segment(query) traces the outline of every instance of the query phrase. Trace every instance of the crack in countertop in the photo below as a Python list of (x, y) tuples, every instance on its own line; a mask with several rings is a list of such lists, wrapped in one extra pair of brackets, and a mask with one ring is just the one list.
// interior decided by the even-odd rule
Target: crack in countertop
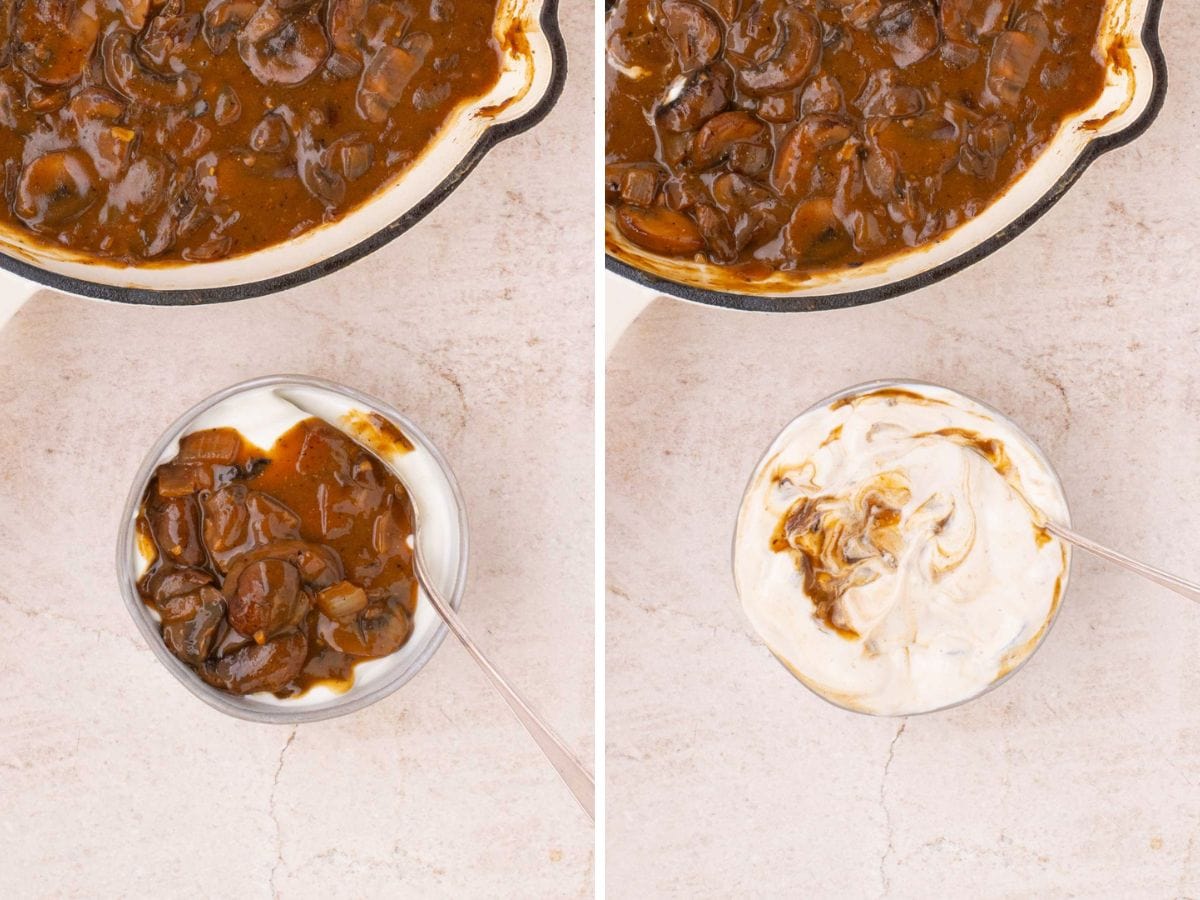
[(890, 743), (880, 782), (879, 793), (879, 802), (884, 818), (885, 832), (887, 841), (879, 861), (879, 871), (881, 887), (881, 898), (889, 894), (891, 886), (890, 879), (887, 874), (886, 867), (888, 860), (894, 851), (894, 837), (891, 812), (887, 802), (886, 790), (888, 777), (894, 758), (897, 744), (907, 727), (906, 719), (900, 725)]
[(605, 590), (626, 601), (638, 609), (651, 615), (665, 613), (691, 622), (698, 628), (711, 629), (714, 637), (721, 633), (745, 639), (754, 647), (762, 646), (761, 642), (742, 629), (737, 629), (714, 620), (710, 621), (697, 615), (664, 604), (656, 605), (650, 602), (637, 599), (628, 592), (609, 582)]
[(295, 738), (298, 730), (298, 725), (293, 725), (283, 746), (280, 750), (270, 792), (268, 798), (268, 814), (274, 825), (275, 839), (275, 859), (271, 867), (269, 878), (269, 882), (272, 898), (277, 898), (281, 895), (276, 882), (279, 868), (284, 864), (282, 856), (282, 827), (276, 812), (276, 797), (280, 776), (284, 767), (285, 757)]
[(31, 619), (46, 618), (69, 625), (76, 630), (85, 632), (100, 637), (106, 637), (127, 643), (139, 651), (145, 649), (144, 645), (132, 636), (108, 629), (84, 623), (48, 609), (38, 609), (25, 607), (4, 594), (0, 594), (0, 604), (18, 614)]

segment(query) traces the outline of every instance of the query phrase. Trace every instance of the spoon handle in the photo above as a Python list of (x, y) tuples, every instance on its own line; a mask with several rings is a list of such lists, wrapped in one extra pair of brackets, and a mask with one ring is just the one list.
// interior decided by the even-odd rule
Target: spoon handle
[(492, 664), (472, 640), (457, 613), (433, 586), (433, 582), (426, 571), (420, 553), (414, 553), (414, 569), (421, 587), (435, 609), (464, 648), (480, 667), (543, 752), (589, 817), (594, 821), (595, 786), (594, 779), (564, 742)]
[(1044, 524), (1045, 530), (1064, 541), (1111, 562), (1175, 592), (1195, 602), (1200, 603), (1200, 585), (1177, 577), (1165, 571), (1133, 559), (1097, 543), (1067, 528), (1052, 522)]

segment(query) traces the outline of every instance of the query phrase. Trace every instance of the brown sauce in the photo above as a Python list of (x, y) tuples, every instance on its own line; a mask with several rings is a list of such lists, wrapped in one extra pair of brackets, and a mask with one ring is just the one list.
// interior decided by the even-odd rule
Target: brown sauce
[(929, 243), (982, 212), (1032, 164), (1069, 116), (1091, 106), (1103, 91), (1106, 70), (1099, 37), (1106, 0), (618, 0), (609, 3), (607, 26), (605, 191), (613, 225), (630, 243), (653, 253), (717, 264), (750, 279), (780, 271), (805, 275), (851, 268)]
[(357, 662), (394, 653), (408, 640), (417, 596), (411, 554), (412, 511), (406, 490), (378, 458), (335, 428), (317, 419), (307, 419), (290, 428), (267, 453), (249, 444), (233, 429), (213, 429), (184, 436), (177, 458), (159, 467), (146, 490), (138, 520), (139, 545), (154, 561), (137, 586), (143, 601), (160, 615), (165, 646), (214, 687), (236, 694), (270, 691), (280, 697), (296, 696), (321, 683), (341, 692), (352, 686)]
[(500, 52), (492, 33), (497, 0), (13, 0), (0, 27), (0, 155), (4, 201), (0, 206), (0, 223), (42, 243), (120, 262), (214, 260), (258, 250), (341, 218), (410, 166), (461, 102), (484, 95), (499, 79)]
[(892, 569), (902, 544), (900, 529), (903, 508), (910, 498), (907, 483), (893, 473), (881, 473), (861, 495), (845, 518), (843, 498), (820, 496), (799, 498), (780, 519), (769, 543), (773, 553), (790, 553), (803, 579), (805, 595), (812, 601), (814, 616), (829, 628), (847, 639), (856, 639), (860, 636), (849, 624), (842, 606), (843, 597), (852, 588), (861, 586), (877, 578), (879, 568)]

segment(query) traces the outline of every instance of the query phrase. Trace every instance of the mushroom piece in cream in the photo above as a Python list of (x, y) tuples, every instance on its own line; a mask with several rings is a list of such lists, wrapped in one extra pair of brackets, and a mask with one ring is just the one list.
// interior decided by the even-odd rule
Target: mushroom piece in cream
[(1069, 549), (1042, 529), (1047, 518), (1067, 523), (1067, 506), (1056, 477), (1033, 443), (1012, 423), (967, 397), (933, 385), (889, 384), (855, 389), (801, 415), (778, 437), (754, 472), (740, 511), (735, 542), (735, 579), (747, 615), (773, 652), (810, 688), (838, 705), (868, 714), (903, 715), (936, 710), (974, 697), (1009, 674), (1034, 652), (1057, 611), (1068, 574)]

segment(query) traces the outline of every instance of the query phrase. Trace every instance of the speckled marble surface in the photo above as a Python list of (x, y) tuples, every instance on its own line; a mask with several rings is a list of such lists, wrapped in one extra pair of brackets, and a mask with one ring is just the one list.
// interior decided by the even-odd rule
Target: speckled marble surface
[(1199, 578), (1194, 538), (1200, 526), (1196, 481), (1200, 444), (1200, 307), (1197, 302), (1200, 189), (1200, 74), (1191, 63), (1192, 42), (1200, 36), (1200, 7), (1168, 1), (1161, 26), (1173, 82), (1162, 118), (1138, 143), (1102, 158), (1069, 195), (1026, 235), (978, 266), (918, 295), (846, 312), (765, 317), (657, 301), (633, 326), (611, 356), (608, 379), (608, 602), (607, 606), (608, 884), (610, 895), (873, 897), (981, 896), (1197, 897), (1200, 888), (1200, 609), (1173, 594), (1079, 554), (1060, 619), (1040, 652), (1018, 676), (992, 694), (954, 711), (900, 721), (860, 717), (829, 707), (795, 682), (748, 629), (733, 589), (728, 558), (734, 518), (746, 478), (766, 445), (793, 415), (839, 387), (895, 374), (946, 383), (994, 404), (1020, 421), (1057, 462), (1081, 532)]
[(148, 444), (188, 405), (228, 383), (269, 372), (302, 372), (342, 381), (388, 400), (411, 415), (447, 455), (463, 488), (471, 523), (472, 563), (462, 614), (479, 641), (590, 764), (593, 738), (592, 275), (577, 262), (592, 253), (591, 161), (592, 83), (590, 8), (566, 3), (562, 14), (574, 65), (565, 96), (540, 128), (497, 146), (462, 187), (419, 226), (394, 244), (331, 278), (278, 296), (211, 308), (158, 310), (109, 306), (42, 293), (0, 331), (0, 715), (0, 896), (590, 897), (593, 874), (592, 829), (572, 798), (467, 655), (449, 639), (424, 671), (398, 693), (348, 718), (292, 728), (261, 726), (226, 718), (189, 695), (150, 654), (122, 605), (113, 565), (118, 519), (130, 481)]

